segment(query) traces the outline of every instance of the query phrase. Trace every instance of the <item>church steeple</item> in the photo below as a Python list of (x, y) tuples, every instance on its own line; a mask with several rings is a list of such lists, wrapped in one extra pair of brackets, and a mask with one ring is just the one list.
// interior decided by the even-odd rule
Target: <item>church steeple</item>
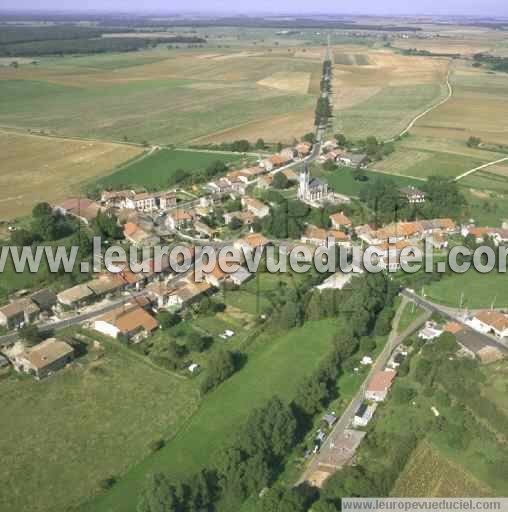
[(310, 175), (308, 167), (305, 161), (303, 171), (300, 172), (299, 178), (299, 182), (298, 199), (304, 200), (308, 197), (309, 187)]

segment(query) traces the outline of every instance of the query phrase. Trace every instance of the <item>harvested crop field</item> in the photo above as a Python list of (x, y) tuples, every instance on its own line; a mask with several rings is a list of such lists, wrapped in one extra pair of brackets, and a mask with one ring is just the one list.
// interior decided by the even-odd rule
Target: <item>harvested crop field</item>
[(448, 139), (461, 140), (466, 140), (471, 136), (477, 136), (487, 143), (505, 143), (508, 139), (508, 82), (506, 73), (493, 73), (481, 68), (477, 69), (473, 68), (468, 64), (455, 65), (451, 78), (453, 90), (453, 96), (445, 103), (434, 110), (417, 122), (414, 128), (414, 132), (419, 135)]
[(403, 472), (399, 478), (391, 494), (400, 497), (486, 497), (494, 495), (493, 491), (485, 484), (477, 479), (457, 464), (448, 459), (426, 442), (421, 442), (412, 455)]
[(334, 63), (340, 65), (352, 65), (361, 66), (368, 65), (370, 61), (366, 54), (352, 54), (340, 53), (334, 52)]
[(0, 131), (0, 153), (2, 157), (2, 166), (0, 174), (0, 219), (12, 219), (30, 212), (35, 203), (42, 201), (51, 202), (62, 199), (79, 190), (81, 185), (91, 178), (106, 174), (122, 163), (142, 154), (143, 148), (105, 142), (84, 141), (46, 137), (5, 131)]
[[(375, 135), (380, 139), (393, 137), (402, 131), (414, 117), (446, 96), (446, 76), (449, 62), (445, 59), (436, 59), (421, 57), (409, 57), (382, 50), (372, 50), (363, 54), (340, 54), (335, 48), (336, 63), (334, 67), (333, 90), (333, 103), (335, 111), (335, 130), (344, 132), (349, 137), (357, 138)], [(364, 55), (367, 60), (347, 57), (347, 63), (338, 64), (337, 60), (343, 60), (348, 56)]]
[(311, 105), (305, 110), (279, 115), (269, 118), (254, 121), (235, 127), (192, 140), (191, 143), (196, 144), (204, 144), (225, 142), (243, 139), (254, 141), (261, 137), (267, 142), (276, 142), (291, 143), (295, 137), (297, 138), (304, 134), (313, 130), (314, 126), (314, 110)]
[(257, 82), (259, 85), (290, 92), (302, 94), (308, 94), (309, 89), (311, 74), (307, 72), (278, 72)]
[(166, 51), (143, 52), (142, 57), (121, 55), (74, 57), (42, 60), (37, 66), (21, 66), (17, 69), (5, 68), (0, 74), (0, 95), (7, 100), (0, 105), (0, 114), (4, 125), (19, 128), (45, 129), (46, 133), (114, 140), (125, 138), (138, 142), (185, 144), (199, 137), (204, 137), (249, 123), (278, 117), (281, 124), (287, 115), (289, 120), (285, 127), (291, 136), (300, 136), (305, 132), (293, 132), (291, 114), (307, 110), (313, 106), (319, 90), (309, 93), (310, 80), (322, 69), (320, 60), (294, 58), (294, 53), (259, 51), (254, 52), (226, 50), (222, 52), (178, 50)]

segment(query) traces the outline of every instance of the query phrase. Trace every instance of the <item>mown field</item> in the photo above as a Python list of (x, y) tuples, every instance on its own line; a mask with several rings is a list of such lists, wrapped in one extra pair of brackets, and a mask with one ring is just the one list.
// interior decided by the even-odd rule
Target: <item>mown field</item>
[(419, 178), (426, 178), (437, 175), (453, 178), (471, 169), (488, 162), (488, 155), (484, 155), (483, 158), (469, 156), (452, 153), (439, 152), (426, 149), (422, 147), (418, 149), (410, 149), (402, 145), (397, 145), (398, 150), (387, 158), (379, 162), (372, 164), (373, 168), (386, 172)]
[(178, 170), (195, 171), (204, 169), (212, 163), (218, 160), (228, 163), (241, 162), (241, 155), (180, 150), (160, 149), (142, 159), (122, 167), (110, 175), (100, 179), (98, 183), (106, 188), (121, 188), (125, 186), (130, 187), (163, 188), (169, 186), (169, 180)]
[(373, 135), (382, 140), (395, 136), (403, 130), (415, 116), (445, 96), (446, 92), (445, 84), (448, 65), (447, 60), (416, 57), (408, 57), (396, 54), (388, 50), (363, 49), (362, 53), (351, 51), (346, 54), (341, 46), (334, 49), (335, 60), (333, 83), (334, 130), (352, 138), (360, 138)]
[[(313, 107), (316, 93), (309, 94), (311, 79), (320, 73), (321, 59), (295, 58), (295, 52), (259, 50), (253, 51), (224, 49), (218, 50), (178, 50), (156, 49), (133, 56), (118, 55), (75, 57), (64, 57), (60, 59), (42, 59), (38, 65), (3, 69), (0, 73), (0, 95), (8, 100), (1, 103), (0, 114), (3, 125), (43, 129), (52, 133), (116, 140), (126, 138), (139, 142), (183, 144), (198, 139), (209, 141), (226, 130), (241, 128), (243, 133), (247, 125), (255, 123), (247, 136), (255, 141), (259, 137), (269, 138), (259, 123), (264, 120), (279, 127), (279, 132), (285, 142), (300, 136), (312, 127), (313, 119), (295, 121), (301, 113)], [(239, 138), (232, 132), (227, 137)]]
[(161, 450), (130, 469), (124, 477), (107, 493), (100, 496), (83, 506), (80, 510), (97, 512), (114, 510), (135, 511), (138, 494), (147, 473), (157, 471), (166, 471), (174, 477), (187, 476), (209, 462), (217, 450), (228, 442), (235, 432), (238, 425), (245, 421), (250, 411), (261, 404), (275, 394), (286, 400), (291, 400), (299, 381), (314, 370), (328, 350), (334, 334), (334, 325), (332, 321), (307, 322), (302, 328), (295, 329), (284, 335), (273, 336), (267, 335), (258, 340), (256, 347), (250, 353), (246, 366), (207, 397), (197, 412), (172, 441)]
[(23, 510), (33, 512), (52, 512), (65, 510), (99, 491), (101, 479), (119, 475), (149, 454), (149, 443), (160, 438), (170, 439), (197, 407), (198, 395), (194, 383), (152, 366), (144, 359), (112, 342), (102, 343), (102, 349), (91, 349), (88, 355), (79, 359), (70, 367), (39, 383), (32, 378), (13, 376), (0, 380), (0, 404), (2, 411), (0, 426), (0, 449), (2, 453), (0, 507), (2, 511)]
[(30, 212), (35, 203), (42, 201), (53, 202), (64, 199), (78, 192), (83, 184), (91, 179), (109, 172), (118, 165), (142, 154), (143, 149), (138, 147), (104, 142), (81, 141), (38, 136), (4, 131), (0, 131), (0, 153), (2, 157), (2, 165), (0, 171), (0, 220), (14, 219)]
[(467, 140), (469, 136), (476, 136), (489, 143), (506, 143), (508, 131), (508, 81), (506, 77), (506, 73), (489, 71), (485, 68), (473, 68), (469, 62), (460, 61), (454, 65), (450, 79), (453, 89), (453, 96), (445, 103), (419, 120), (415, 125), (414, 133), (440, 139)]

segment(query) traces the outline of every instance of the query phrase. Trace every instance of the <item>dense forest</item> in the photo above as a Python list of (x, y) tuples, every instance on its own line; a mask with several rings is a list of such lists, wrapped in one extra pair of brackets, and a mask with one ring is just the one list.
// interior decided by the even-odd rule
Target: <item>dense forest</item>
[(156, 38), (148, 37), (101, 37), (107, 33), (134, 33), (134, 29), (110, 29), (85, 27), (71, 24), (60, 24), (47, 26), (22, 26), (16, 25), (4, 26), (0, 31), (0, 56), (29, 56), (75, 54), (134, 51), (161, 43), (176, 44), (206, 44), (206, 39), (196, 36), (181, 36), (169, 35)]

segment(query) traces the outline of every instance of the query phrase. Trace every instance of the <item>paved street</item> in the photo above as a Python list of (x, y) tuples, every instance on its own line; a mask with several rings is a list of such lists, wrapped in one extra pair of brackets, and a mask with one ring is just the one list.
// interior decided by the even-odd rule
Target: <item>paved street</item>
[(327, 471), (331, 473), (338, 469), (331, 462), (333, 459), (332, 452), (337, 441), (343, 436), (345, 429), (349, 427), (359, 406), (363, 403), (365, 390), (374, 375), (379, 371), (383, 370), (387, 363), (394, 349), (401, 343), (429, 318), (430, 312), (418, 318), (402, 333), (398, 334), (398, 326), (402, 312), (408, 301), (407, 297), (403, 297), (402, 301), (397, 311), (392, 324), (392, 330), (384, 348), (375, 361), (362, 385), (341, 416), (336, 423), (333, 429), (323, 444), (318, 454), (316, 454), (308, 465), (298, 482), (301, 483), (309, 479), (315, 471)]

